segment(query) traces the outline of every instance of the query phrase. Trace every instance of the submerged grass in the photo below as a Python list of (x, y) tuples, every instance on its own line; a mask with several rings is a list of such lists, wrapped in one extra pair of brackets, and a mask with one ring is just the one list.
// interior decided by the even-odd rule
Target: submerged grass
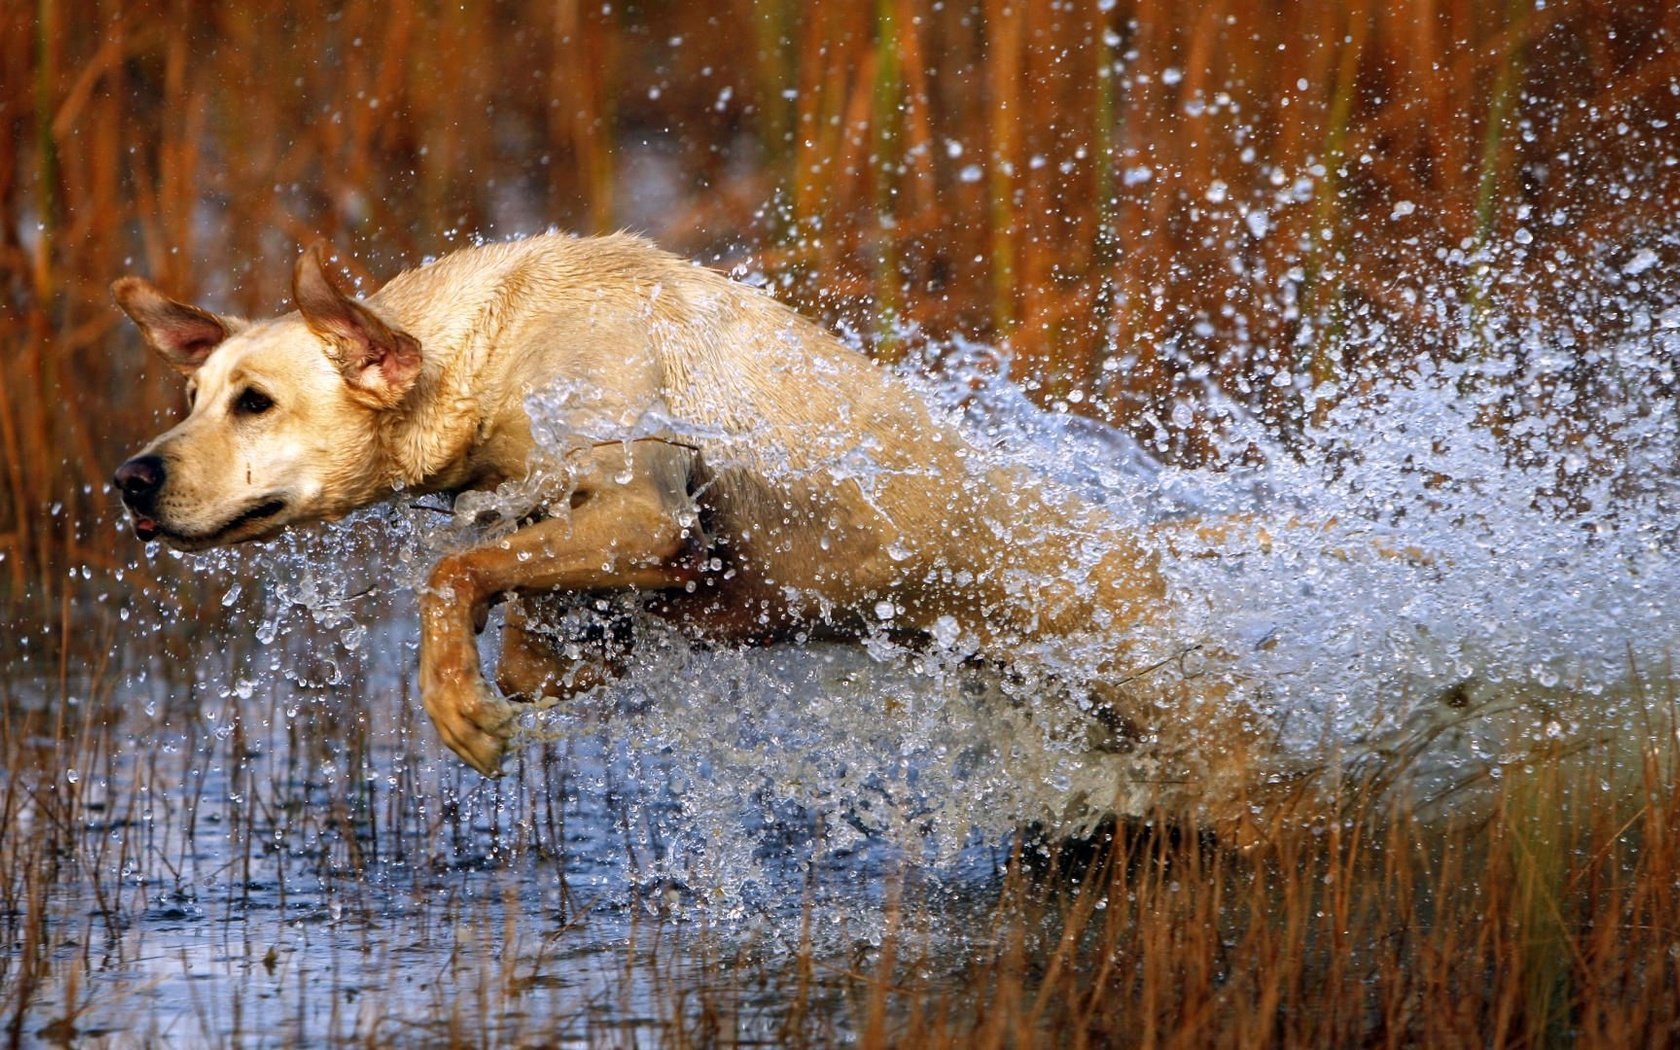
[[(581, 807), (617, 811), (614, 791), (581, 786), (573, 759), (551, 747), (521, 763), (509, 787), (465, 790), (449, 762), (434, 769), (425, 732), (409, 733), (412, 705), (344, 689), (329, 709), (282, 685), (241, 703), (150, 713), (103, 673), (49, 704), (21, 697), (16, 678), (0, 691), (0, 1023), (7, 1044), (290, 1041), (315, 1045), (429, 1045), (1140, 1046), (1669, 1045), (1680, 1035), (1680, 820), (1670, 726), (1615, 763), (1603, 749), (1531, 751), (1485, 774), (1480, 805), (1451, 819), (1420, 820), (1402, 797), (1358, 793), (1336, 818), (1282, 829), (1265, 844), (1238, 849), (1156, 813), (1069, 845), (1025, 836), (994, 858), (996, 873), (935, 891), (915, 869), (887, 872), (874, 920), (859, 910), (850, 937), (817, 934), (815, 889), (773, 923), (712, 925), (704, 909), (683, 914), (669, 888), (648, 884), (607, 908), (576, 883), (597, 848), (571, 826)], [(1675, 710), (1672, 692), (1650, 707)]]

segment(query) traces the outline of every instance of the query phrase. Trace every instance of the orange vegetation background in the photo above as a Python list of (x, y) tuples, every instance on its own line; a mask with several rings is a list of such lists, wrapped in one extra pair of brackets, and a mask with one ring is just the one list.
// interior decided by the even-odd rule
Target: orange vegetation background
[(325, 236), (375, 280), (473, 237), (498, 238), (555, 226), (586, 232), (636, 227), (682, 253), (766, 273), (784, 300), (855, 331), (883, 358), (950, 331), (1007, 343), (1030, 390), (1139, 432), (1170, 455), (1199, 456), (1198, 417), (1179, 427), (1169, 408), (1213, 383), (1287, 431), (1308, 409), (1302, 391), (1413, 356), (1461, 354), (1526, 324), (1601, 335), (1616, 322), (1582, 315), (1579, 276), (1607, 246), (1674, 222), (1680, 140), (1680, 7), (1669, 3), (1433, 0), (1167, 3), (1156, 0), (721, 0), (717, 3), (426, 2), (244, 3), (35, 0), (0, 12), (0, 592), (22, 594), (73, 564), (115, 564), (109, 469), (177, 405), (174, 380), (142, 355), (106, 296), (111, 278), (133, 271), (216, 308), (264, 315), (284, 308), (288, 264), (300, 243)]

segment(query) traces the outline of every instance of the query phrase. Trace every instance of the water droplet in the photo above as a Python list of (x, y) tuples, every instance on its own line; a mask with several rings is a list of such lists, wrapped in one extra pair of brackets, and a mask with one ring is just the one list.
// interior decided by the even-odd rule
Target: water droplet
[(936, 643), (947, 650), (955, 647), (961, 636), (961, 628), (955, 618), (949, 615), (942, 615), (936, 619), (931, 632)]
[(1637, 276), (1656, 266), (1660, 261), (1660, 257), (1648, 247), (1638, 251), (1622, 268), (1621, 272), (1628, 276)]

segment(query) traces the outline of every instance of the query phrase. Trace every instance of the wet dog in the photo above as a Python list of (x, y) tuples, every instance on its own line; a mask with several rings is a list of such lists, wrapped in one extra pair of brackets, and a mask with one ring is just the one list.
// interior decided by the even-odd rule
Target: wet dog
[(474, 636), (489, 603), (510, 594), (632, 592), (693, 637), (726, 644), (878, 632), (919, 633), (1005, 663), (1073, 636), (1111, 639), (1088, 670), (1119, 725), (1151, 717), (1125, 689), (1154, 659), (1122, 641), (1159, 613), (1165, 590), (1149, 547), (1099, 509), (1023, 470), (996, 465), (895, 376), (767, 295), (625, 235), (586, 239), (550, 235), (466, 249), (398, 276), (363, 302), (338, 289), (318, 249), (303, 252), (293, 272), (294, 313), (251, 323), (174, 301), (137, 276), (116, 281), (112, 293), (154, 351), (187, 378), (191, 412), (120, 467), (114, 478), (138, 536), (190, 550), (263, 539), (295, 523), (329, 520), (384, 499), (525, 485), (548, 493), (515, 531), (441, 558), (421, 595), (420, 695), (444, 742), (482, 774), (497, 776), (520, 700), (552, 702), (605, 681), (616, 669), (608, 659), (568, 662), (515, 615), (505, 630), (496, 691), (483, 679)]

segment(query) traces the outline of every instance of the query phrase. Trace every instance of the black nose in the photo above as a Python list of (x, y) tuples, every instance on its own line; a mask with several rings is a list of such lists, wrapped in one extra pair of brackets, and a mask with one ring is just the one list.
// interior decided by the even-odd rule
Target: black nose
[(122, 464), (115, 473), (112, 481), (122, 494), (125, 502), (134, 505), (142, 503), (156, 493), (163, 485), (166, 474), (164, 462), (160, 457), (152, 455), (134, 457)]

